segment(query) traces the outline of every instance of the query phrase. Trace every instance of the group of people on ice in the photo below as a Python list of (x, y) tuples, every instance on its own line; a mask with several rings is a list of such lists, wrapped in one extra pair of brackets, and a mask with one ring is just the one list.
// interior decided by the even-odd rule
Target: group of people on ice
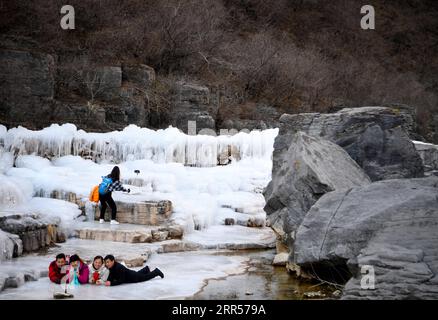
[[(152, 271), (147, 266), (138, 271), (130, 270), (123, 265), (116, 261), (113, 255), (108, 255), (104, 258), (101, 256), (96, 256), (91, 264), (87, 265), (77, 254), (68, 257), (64, 254), (58, 254), (55, 260), (49, 265), (49, 277), (52, 282), (59, 284), (63, 283), (82, 284), (90, 284), (110, 286), (114, 286), (126, 283), (136, 283), (146, 281), (158, 276), (163, 279), (164, 275), (157, 267)], [(102, 183), (94, 187), (90, 196), (90, 200), (96, 202), (100, 201), (100, 223), (104, 222), (105, 211), (108, 206), (111, 208), (111, 224), (119, 224), (116, 220), (117, 207), (112, 197), (112, 191), (124, 191), (129, 193), (130, 190), (123, 187), (120, 181), (120, 171), (119, 167), (115, 166), (109, 175), (102, 177)]]
[(56, 256), (55, 260), (50, 263), (49, 270), (49, 277), (52, 282), (59, 284), (67, 283), (79, 285), (82, 284), (90, 284), (110, 286), (115, 286), (127, 283), (134, 283), (143, 282), (159, 276), (164, 279), (164, 274), (156, 267), (152, 272), (147, 266), (138, 271), (130, 270), (122, 264), (116, 261), (113, 255), (108, 255), (104, 258), (101, 256), (96, 256), (91, 264), (88, 265), (76, 254), (69, 257), (62, 253)]

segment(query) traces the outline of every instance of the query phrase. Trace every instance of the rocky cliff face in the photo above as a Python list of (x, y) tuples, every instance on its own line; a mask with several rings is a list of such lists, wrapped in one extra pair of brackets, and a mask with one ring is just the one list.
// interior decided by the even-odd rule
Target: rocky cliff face
[[(211, 129), (219, 133), (219, 129), (230, 129), (243, 130), (274, 128), (280, 115), (273, 107), (255, 104), (250, 114), (234, 117), (234, 113), (226, 111), (219, 113), (219, 109), (229, 103), (229, 97), (216, 88), (212, 88), (190, 81), (175, 80), (164, 84), (158, 83), (154, 69), (144, 64), (101, 65), (89, 62), (88, 57), (71, 58), (42, 53), (14, 50), (0, 49), (0, 62), (3, 71), (0, 77), (1, 86), (0, 93), (0, 123), (9, 127), (21, 125), (29, 128), (40, 129), (54, 123), (72, 123), (85, 130), (101, 132), (121, 129), (132, 123), (142, 127), (164, 128), (171, 125), (188, 134), (188, 121), (196, 121), (196, 134), (202, 129)], [(240, 105), (233, 105), (233, 109), (239, 109)]]

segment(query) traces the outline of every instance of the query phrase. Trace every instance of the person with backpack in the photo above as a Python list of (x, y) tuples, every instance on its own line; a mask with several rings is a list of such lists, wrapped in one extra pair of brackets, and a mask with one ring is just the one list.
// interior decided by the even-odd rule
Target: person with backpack
[(110, 224), (120, 224), (116, 220), (117, 207), (112, 197), (112, 191), (119, 191), (130, 192), (130, 189), (125, 189), (120, 182), (120, 170), (118, 166), (115, 166), (112, 170), (110, 174), (102, 177), (102, 182), (99, 186), (99, 200), (101, 204), (100, 211), (100, 218), (99, 222), (104, 224), (104, 220), (105, 212), (108, 205), (111, 209), (111, 220)]

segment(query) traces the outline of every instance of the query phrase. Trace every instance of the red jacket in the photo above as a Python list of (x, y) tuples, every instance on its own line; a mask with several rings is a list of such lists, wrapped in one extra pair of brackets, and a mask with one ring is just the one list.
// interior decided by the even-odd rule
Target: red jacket
[(57, 267), (56, 260), (52, 262), (51, 262), (49, 266), (49, 277), (51, 281), (60, 285), (62, 277), (66, 274), (61, 274), (61, 268)]

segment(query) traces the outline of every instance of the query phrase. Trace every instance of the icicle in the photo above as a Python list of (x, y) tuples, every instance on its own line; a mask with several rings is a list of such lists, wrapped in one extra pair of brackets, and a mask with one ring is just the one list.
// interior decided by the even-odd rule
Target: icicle
[(69, 155), (76, 155), (98, 162), (120, 163), (129, 160), (150, 160), (156, 163), (166, 163), (175, 162), (190, 166), (209, 167), (219, 164), (228, 164), (231, 157), (236, 161), (247, 158), (258, 158), (271, 157), (274, 139), (278, 133), (278, 129), (272, 129), (247, 133), (241, 132), (232, 136), (220, 136), (216, 137), (203, 135), (187, 135), (172, 127), (156, 131), (131, 125), (120, 131), (115, 131), (107, 133), (88, 133), (71, 124), (65, 124), (61, 126), (54, 124), (49, 127), (38, 131), (33, 131), (20, 127), (11, 129), (6, 132), (4, 127), (0, 127), (0, 139), (4, 144), (4, 149), (18, 155), (26, 155), (35, 154), (49, 159)]

